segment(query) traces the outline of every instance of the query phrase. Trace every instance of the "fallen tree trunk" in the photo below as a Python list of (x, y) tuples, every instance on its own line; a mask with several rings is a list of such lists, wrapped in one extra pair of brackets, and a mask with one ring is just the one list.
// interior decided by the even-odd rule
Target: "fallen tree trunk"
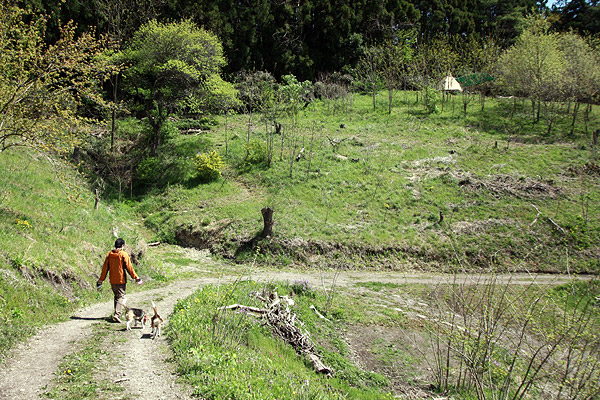
[(294, 304), (293, 300), (286, 296), (280, 297), (276, 292), (270, 293), (257, 294), (256, 297), (267, 303), (267, 307), (264, 308), (234, 304), (227, 306), (219, 307), (219, 310), (240, 310), (254, 316), (261, 318), (265, 324), (271, 328), (272, 333), (291, 345), (295, 349), (298, 354), (306, 356), (312, 364), (315, 371), (328, 375), (332, 374), (331, 368), (327, 367), (316, 353), (315, 347), (308, 333), (300, 328), (297, 324), (303, 325), (301, 321), (297, 320), (296, 314), (291, 312), (290, 305)]

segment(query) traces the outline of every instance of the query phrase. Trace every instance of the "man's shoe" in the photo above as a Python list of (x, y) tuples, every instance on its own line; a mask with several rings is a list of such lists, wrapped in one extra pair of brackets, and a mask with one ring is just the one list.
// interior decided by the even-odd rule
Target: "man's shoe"
[(115, 322), (122, 323), (122, 322), (119, 317), (115, 315), (116, 316), (113, 316), (114, 323)]

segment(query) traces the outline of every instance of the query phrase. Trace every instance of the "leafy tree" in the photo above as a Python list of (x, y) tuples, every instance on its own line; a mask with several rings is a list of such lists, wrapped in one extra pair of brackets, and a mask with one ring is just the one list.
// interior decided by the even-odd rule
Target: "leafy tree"
[(519, 96), (526, 96), (531, 99), (534, 123), (539, 121), (542, 101), (554, 97), (560, 94), (565, 63), (564, 55), (560, 48), (558, 35), (549, 31), (549, 23), (543, 19), (531, 17), (529, 21), (529, 26), (518, 39), (515, 44), (502, 55), (499, 62), (503, 86), (513, 94)]
[(284, 111), (293, 121), (297, 120), (300, 110), (307, 105), (311, 101), (312, 91), (312, 84), (308, 81), (301, 82), (292, 74), (281, 77), (283, 81), (278, 90), (280, 93), (280, 98), (283, 104)]
[(378, 54), (381, 58), (379, 62), (380, 73), (384, 83), (388, 91), (388, 113), (391, 114), (392, 108), (394, 90), (401, 88), (403, 79), (408, 73), (409, 65), (414, 53), (414, 46), (416, 39), (414, 32), (408, 31), (399, 31), (394, 39), (388, 40), (381, 45)]
[(161, 128), (169, 116), (177, 112), (200, 112), (213, 105), (214, 95), (231, 95), (235, 93), (230, 84), (222, 80), (220, 75), (221, 69), (225, 64), (222, 47), (216, 36), (187, 20), (175, 23), (161, 23), (153, 20), (140, 28), (121, 54), (121, 60), (131, 66), (124, 73), (125, 85), (136, 111), (146, 117), (152, 129), (151, 146), (151, 155), (155, 156), (161, 141)]
[(100, 43), (89, 33), (76, 37), (76, 25), (69, 23), (62, 27), (60, 38), (55, 44), (48, 46), (44, 44), (44, 30), (46, 18), (31, 15), (19, 8), (3, 2), (0, 7), (0, 152), (14, 146), (26, 146), (49, 152), (70, 152), (79, 142), (77, 125), (83, 121), (78, 112), (78, 108), (84, 99), (93, 98), (97, 100), (96, 94), (98, 61), (96, 57), (101, 51)]
[(567, 99), (574, 102), (573, 113), (570, 133), (573, 134), (575, 123), (581, 103), (592, 103), (593, 97), (597, 92), (600, 85), (600, 61), (587, 41), (576, 33), (570, 32), (560, 36), (559, 45), (566, 58), (566, 65), (564, 77), (564, 88)]
[(363, 49), (363, 53), (354, 72), (356, 81), (359, 84), (371, 93), (374, 111), (376, 108), (376, 94), (383, 86), (381, 74), (381, 67), (380, 63), (383, 58), (381, 48), (376, 46), (371, 46)]

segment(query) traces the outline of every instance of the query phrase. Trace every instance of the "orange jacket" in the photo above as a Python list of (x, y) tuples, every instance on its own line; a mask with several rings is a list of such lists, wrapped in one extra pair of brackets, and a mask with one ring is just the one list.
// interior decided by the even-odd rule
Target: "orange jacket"
[(110, 270), (109, 280), (111, 284), (125, 284), (127, 280), (125, 272), (125, 269), (134, 280), (140, 279), (134, 270), (128, 254), (121, 249), (113, 249), (106, 257), (99, 280), (100, 283), (104, 281), (109, 270)]

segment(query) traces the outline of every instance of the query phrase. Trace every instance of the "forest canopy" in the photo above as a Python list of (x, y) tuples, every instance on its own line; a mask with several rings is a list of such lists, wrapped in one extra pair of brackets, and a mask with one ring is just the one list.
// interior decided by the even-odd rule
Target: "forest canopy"
[(420, 42), (434, 40), (442, 36), (474, 37), (479, 40), (493, 40), (506, 48), (523, 32), (525, 16), (533, 14), (547, 14), (555, 29), (566, 31), (572, 29), (581, 34), (600, 32), (598, 1), (573, 0), (559, 2), (549, 10), (545, 0), (472, 0), (461, 2), (432, 0), (359, 0), (347, 1), (307, 0), (302, 2), (280, 1), (172, 0), (95, 0), (91, 1), (71, 0), (25, 0), (18, 2), (20, 6), (49, 16), (46, 38), (51, 41), (60, 38), (60, 26), (70, 20), (76, 21), (80, 33), (94, 28), (97, 34), (107, 34), (121, 44), (127, 42), (142, 25), (153, 19), (163, 22), (189, 20), (216, 35), (222, 43), (227, 64), (223, 71), (226, 76), (245, 70), (267, 70), (277, 78), (292, 73), (300, 79), (314, 80), (321, 73), (345, 70), (356, 65), (364, 48), (394, 37), (398, 30), (416, 30)]

